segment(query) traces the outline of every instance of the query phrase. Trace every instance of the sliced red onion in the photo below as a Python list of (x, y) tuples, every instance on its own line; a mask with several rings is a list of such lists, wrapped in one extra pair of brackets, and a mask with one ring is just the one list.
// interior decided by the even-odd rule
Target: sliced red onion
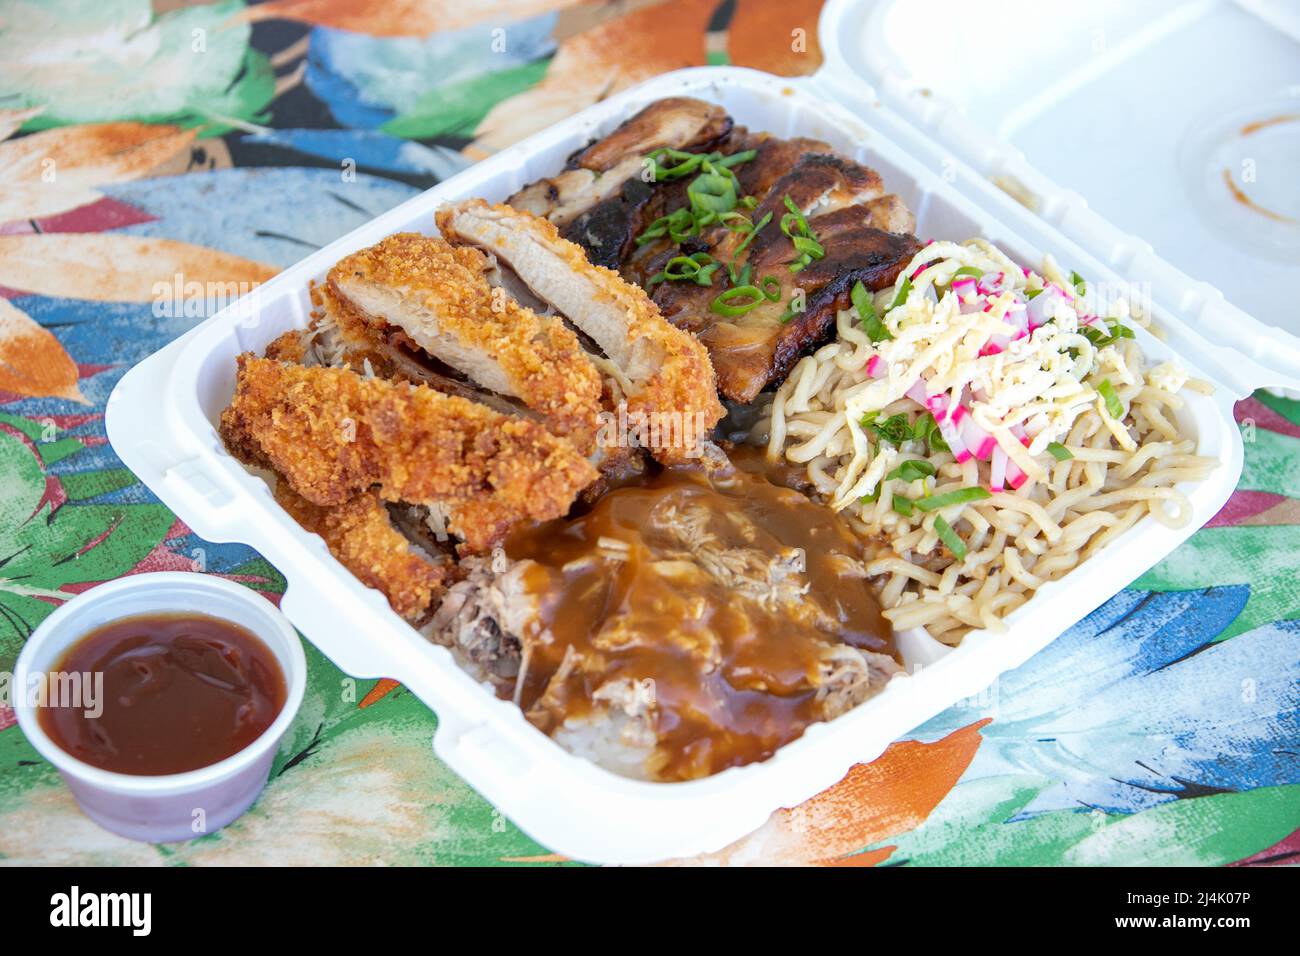
[(959, 425), (963, 442), (975, 458), (987, 462), (997, 442), (986, 431), (976, 424), (972, 416), (968, 414), (963, 414), (960, 419)]
[(910, 280), (915, 280), (928, 269), (934, 265), (940, 260), (935, 260), (933, 261), (925, 262), (918, 266), (910, 276)]
[[(936, 416), (943, 439), (949, 447), (958, 463), (963, 463), (973, 457), (962, 440), (957, 426), (949, 416), (939, 420)], [(960, 410), (960, 405), (954, 410), (954, 414)]]
[(1004, 486), (1009, 458), (1000, 447), (995, 447), (992, 452), (991, 461), (990, 491), (1001, 492)]
[(866, 365), (866, 371), (869, 376), (873, 378), (877, 378), (881, 377), (886, 373), (887, 367), (887, 362), (878, 354), (870, 357)]
[(1051, 320), (1055, 315), (1056, 305), (1066, 298), (1056, 285), (1049, 285), (1044, 291), (1029, 301), (1027, 308), (1027, 317), (1030, 330), (1036, 328)]
[(1004, 319), (1016, 329), (1013, 339), (1019, 339), (1029, 335), (1034, 327), (1031, 323), (1027, 307), (1021, 306), (1010, 311)]
[(1007, 470), (1007, 474), (1008, 482), (1012, 488), (1018, 490), (1025, 484), (1028, 476), (1017, 466), (1015, 462), (1008, 459)]
[(980, 293), (987, 295), (999, 293), (1003, 290), (1006, 277), (1004, 273), (999, 271), (995, 273), (991, 272), (984, 273), (977, 282), (977, 288)]
[(927, 407), (927, 394), (924, 379), (919, 378), (905, 391), (905, 395), (924, 407)]

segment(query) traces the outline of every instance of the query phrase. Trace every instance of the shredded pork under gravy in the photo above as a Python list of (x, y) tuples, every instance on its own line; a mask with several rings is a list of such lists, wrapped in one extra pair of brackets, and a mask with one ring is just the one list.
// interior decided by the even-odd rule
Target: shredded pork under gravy
[(701, 466), (675, 466), (610, 490), (581, 516), (542, 523), (512, 535), (494, 561), (453, 588), (434, 622), (434, 639), (460, 647), (507, 698), (513, 696), (536, 726), (582, 752), (584, 735), (599, 741), (593, 756), (609, 767), (611, 745), (621, 750), (631, 775), (663, 780), (691, 779), (765, 758), (817, 721), (834, 717), (875, 693), (898, 668), (892, 633), (865, 581), (861, 540), (829, 509), (744, 467), (711, 476)]

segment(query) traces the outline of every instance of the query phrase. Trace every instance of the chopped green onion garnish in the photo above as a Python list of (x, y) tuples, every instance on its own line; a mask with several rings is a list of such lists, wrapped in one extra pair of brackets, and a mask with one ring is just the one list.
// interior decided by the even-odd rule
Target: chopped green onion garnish
[(1072, 270), (1070, 274), (1070, 280), (1079, 296), (1085, 295), (1087, 291), (1087, 283), (1077, 272)]
[[(660, 148), (649, 153), (646, 158), (652, 162), (655, 173), (654, 180), (660, 182), (682, 178), (705, 166), (727, 169), (753, 159), (756, 155), (756, 150), (748, 150), (726, 156), (716, 151), (708, 153), (695, 153), (667, 148)], [(661, 164), (661, 159), (669, 160), (670, 165)]]
[(913, 287), (910, 278), (905, 279), (897, 295), (887, 311), (894, 309), (903, 304), (907, 299)]
[(880, 441), (897, 446), (913, 438), (912, 427), (905, 414), (901, 413), (896, 414), (882, 421), (875, 420), (878, 413), (867, 413), (861, 421), (863, 429), (873, 432)]
[(754, 148), (723, 157), (722, 159), (716, 161), (717, 165), (729, 168), (751, 160), (756, 156), (757, 152)]
[(853, 287), (850, 294), (851, 301), (858, 314), (864, 330), (871, 341), (876, 342), (892, 339), (892, 336), (879, 317), (874, 307), (871, 295), (866, 289), (862, 282), (858, 280)]
[(745, 284), (737, 281), (739, 277), (735, 269), (735, 263), (741, 256), (758, 233), (769, 224), (773, 215), (770, 211), (761, 218), (757, 224), (752, 224), (745, 238), (736, 249), (732, 257), (732, 263), (727, 267), (734, 284)]
[(1038, 289), (1030, 289), (1025, 292), (1026, 299), (1031, 300), (1042, 293), (1045, 289), (1040, 288)]
[(734, 210), (738, 200), (736, 193), (734, 176), (721, 174), (714, 172), (703, 172), (688, 187), (687, 192), (691, 202), (692, 209), (700, 213), (711, 213), (718, 214)]
[(959, 276), (970, 276), (976, 278), (982, 277), (983, 271), (976, 267), (968, 266), (960, 268), (954, 273), (954, 277)]
[(792, 223), (797, 223), (801, 225), (798, 234), (806, 234), (806, 220), (803, 212), (787, 193), (783, 198), (783, 202), (789, 212), (782, 217), (781, 227), (783, 232), (788, 236), (792, 236)]
[(748, 233), (752, 231), (753, 225), (749, 219), (741, 213), (734, 211), (720, 214), (718, 218), (720, 223), (730, 231), (740, 233)]
[(910, 459), (905, 461), (892, 471), (886, 475), (886, 479), (899, 479), (909, 482), (936, 475), (935, 466), (925, 459)]
[[(639, 246), (667, 235), (675, 244), (698, 234), (702, 227), (721, 222), (740, 205), (750, 210), (757, 204), (753, 197), (738, 198), (738, 182), (731, 167), (752, 159), (756, 152), (749, 150), (729, 156), (716, 152), (701, 154), (662, 148), (652, 151), (647, 157), (653, 165), (655, 181), (667, 181), (681, 178), (699, 171), (686, 190), (690, 204), (656, 220), (635, 240)], [(667, 166), (660, 160), (668, 160)]]
[(789, 212), (783, 215), (780, 224), (781, 230), (791, 241), (799, 255), (789, 264), (790, 272), (799, 272), (813, 261), (824, 257), (825, 251), (812, 232), (804, 214), (788, 194), (783, 197), (783, 201)]
[(965, 544), (948, 523), (940, 516), (935, 516), (934, 528), (939, 538), (949, 549), (957, 560), (962, 560), (966, 557), (968, 550)]
[[(653, 164), (655, 181), (661, 182), (679, 178), (694, 172), (705, 158), (705, 154), (697, 154), (666, 148), (653, 150), (647, 157)], [(662, 165), (659, 161), (662, 157), (674, 161), (677, 165)]]
[(1067, 447), (1058, 442), (1052, 442), (1047, 445), (1047, 450), (1053, 457), (1056, 461), (1061, 462), (1069, 460), (1074, 457)]
[(892, 505), (895, 512), (905, 517), (910, 517), (913, 513), (913, 504), (912, 500), (904, 496), (895, 494), (893, 497)]
[(1094, 326), (1084, 326), (1078, 331), (1097, 348), (1105, 347), (1125, 338), (1135, 338), (1134, 332), (1129, 328), (1123, 325), (1118, 320), (1106, 319), (1106, 325), (1107, 331)]
[(1106, 408), (1112, 418), (1119, 420), (1123, 418), (1124, 408), (1113, 386), (1108, 378), (1102, 380), (1097, 386), (1097, 390), (1104, 400)]
[(942, 437), (942, 432), (933, 416), (929, 411), (919, 416), (914, 425), (914, 439), (926, 441), (932, 451), (950, 451), (949, 447)]
[(709, 310), (727, 317), (736, 317), (742, 315), (768, 299), (762, 289), (753, 285), (741, 285), (725, 291), (712, 300)]
[(648, 285), (652, 286), (664, 281), (693, 281), (700, 285), (708, 286), (712, 284), (712, 275), (721, 265), (708, 254), (702, 252), (686, 256), (677, 256), (669, 260), (664, 269), (649, 280)]
[(666, 235), (676, 244), (699, 233), (699, 225), (690, 208), (683, 207), (670, 214), (657, 219), (635, 240), (639, 246)]
[(779, 301), (781, 296), (781, 284), (779, 279), (775, 276), (770, 275), (763, 277), (760, 281), (759, 286), (764, 296), (770, 301)]
[(920, 499), (914, 503), (921, 510), (927, 512), (937, 511), (950, 506), (991, 498), (991, 492), (981, 487), (968, 487)]

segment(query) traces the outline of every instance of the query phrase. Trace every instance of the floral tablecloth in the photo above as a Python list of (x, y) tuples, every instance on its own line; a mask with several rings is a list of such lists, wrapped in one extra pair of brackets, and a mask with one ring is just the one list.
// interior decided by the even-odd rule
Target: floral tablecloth
[[(726, 61), (792, 75), (817, 68), (816, 0), (632, 0), (604, 3), (575, 0), (277, 0), (247, 7), (238, 0), (0, 0), (0, 671), (8, 671), (31, 630), (59, 603), (105, 580), (142, 571), (197, 568), (243, 583), (277, 601), (281, 575), (248, 547), (201, 541), (121, 465), (104, 437), (104, 402), (123, 372), (218, 307), (207, 283), (254, 283), (470, 163), (616, 90), (668, 69)], [(1185, 546), (987, 693), (945, 712), (808, 804), (774, 815), (761, 831), (713, 857), (725, 862), (888, 864), (1276, 864), (1300, 855), (1300, 500), (1300, 405), (1261, 393), (1237, 406), (1247, 446), (1241, 486), (1223, 511)], [(0, 859), (9, 864), (560, 863), (434, 759), (429, 746), (437, 716), (393, 681), (354, 682), (309, 646), (310, 688), (261, 800), (234, 826), (183, 845), (128, 843), (92, 825), (0, 705)]]

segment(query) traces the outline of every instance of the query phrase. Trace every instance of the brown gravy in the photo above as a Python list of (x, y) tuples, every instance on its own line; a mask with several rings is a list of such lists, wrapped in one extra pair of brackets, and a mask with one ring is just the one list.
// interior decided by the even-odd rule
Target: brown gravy
[[(851, 529), (826, 507), (766, 478), (760, 455), (743, 455), (733, 475), (711, 481), (701, 467), (674, 467), (639, 477), (605, 494), (580, 517), (550, 522), (517, 533), (505, 546), (509, 558), (536, 561), (528, 591), (543, 595), (540, 622), (532, 635), (520, 703), (532, 720), (548, 733), (565, 719), (590, 713), (592, 693), (602, 684), (623, 678), (653, 682), (657, 744), (652, 771), (660, 779), (690, 779), (765, 758), (823, 716), (817, 697), (817, 672), (827, 649), (840, 643), (896, 657), (892, 633), (860, 569), (864, 546)], [(568, 679), (553, 680), (568, 650), (582, 661)]]
[(135, 775), (161, 775), (189, 771), (214, 764), (251, 744), (276, 719), (288, 694), (284, 675), (270, 648), (245, 628), (221, 619), (195, 614), (167, 614), (129, 617), (98, 627), (73, 645), (55, 669), (61, 673), (102, 674), (101, 714), (89, 717), (85, 706), (42, 706), (37, 713), (42, 728), (59, 747), (87, 763), (106, 770)]

